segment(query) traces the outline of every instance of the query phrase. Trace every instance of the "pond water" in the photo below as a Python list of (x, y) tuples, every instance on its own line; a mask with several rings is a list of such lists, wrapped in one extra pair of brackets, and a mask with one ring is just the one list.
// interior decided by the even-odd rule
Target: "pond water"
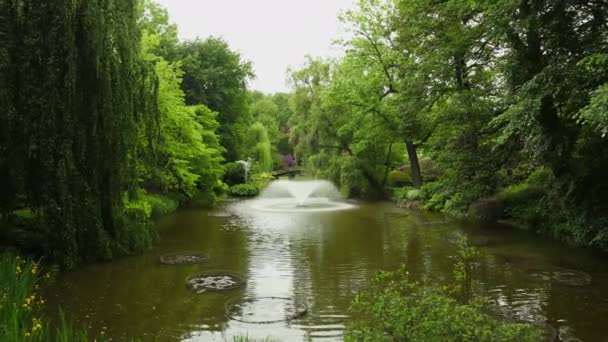
[[(606, 341), (608, 337), (608, 258), (586, 250), (572, 248), (499, 225), (484, 225), (452, 219), (439, 214), (398, 209), (391, 203), (360, 203), (350, 210), (319, 212), (279, 212), (252, 210), (250, 201), (225, 202), (213, 211), (186, 211), (165, 219), (160, 226), (161, 240), (155, 248), (144, 255), (122, 259), (109, 263), (90, 265), (70, 273), (62, 274), (53, 285), (46, 289), (50, 311), (61, 305), (71, 319), (90, 326), (93, 332), (120, 340), (136, 336), (143, 340), (168, 341), (229, 341), (234, 336), (269, 337), (284, 341), (340, 340), (349, 321), (348, 307), (356, 292), (365, 287), (370, 276), (380, 270), (394, 270), (403, 265), (418, 279), (439, 282), (451, 282), (453, 259), (459, 234), (463, 233), (483, 252), (477, 276), (502, 314), (510, 318), (549, 323), (565, 338), (578, 338), (585, 341)], [(195, 293), (186, 286), (186, 277), (203, 272), (238, 274), (246, 280), (243, 285), (229, 290)], [(209, 258), (202, 264), (162, 265), (158, 256), (182, 251), (201, 252)]]

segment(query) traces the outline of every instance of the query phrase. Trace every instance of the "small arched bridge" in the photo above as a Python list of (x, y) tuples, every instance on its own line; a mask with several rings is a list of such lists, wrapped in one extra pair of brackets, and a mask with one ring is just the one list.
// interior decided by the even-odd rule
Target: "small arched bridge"
[(297, 175), (302, 175), (303, 173), (304, 172), (300, 169), (296, 169), (298, 170), (292, 170), (282, 171), (284, 170), (275, 171), (275, 173), (273, 173), (273, 177), (276, 179), (278, 179), (282, 177), (287, 177), (290, 179), (296, 178), (294, 177)]

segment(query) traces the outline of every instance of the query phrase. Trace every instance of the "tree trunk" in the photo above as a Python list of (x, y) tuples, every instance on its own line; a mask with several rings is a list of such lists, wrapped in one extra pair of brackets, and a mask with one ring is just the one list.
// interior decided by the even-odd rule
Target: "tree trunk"
[(415, 144), (411, 141), (406, 141), (406, 146), (410, 163), (412, 183), (415, 188), (420, 188), (422, 185), (422, 179), (419, 161)]

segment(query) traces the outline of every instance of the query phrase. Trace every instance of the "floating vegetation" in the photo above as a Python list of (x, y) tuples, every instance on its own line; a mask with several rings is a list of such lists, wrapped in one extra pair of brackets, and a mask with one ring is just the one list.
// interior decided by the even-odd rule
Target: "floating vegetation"
[(237, 298), (226, 303), (226, 314), (229, 318), (243, 323), (260, 324), (267, 324), (293, 320), (304, 316), (307, 312), (307, 306), (302, 303), (296, 303), (292, 298), (274, 297), (259, 297), (255, 298)]
[(592, 279), (590, 275), (584, 272), (576, 270), (568, 269), (555, 269), (553, 270), (540, 270), (532, 272), (531, 275), (533, 278), (545, 281), (553, 282), (570, 286), (585, 286), (590, 285)]
[(204, 272), (189, 276), (186, 280), (186, 286), (194, 292), (199, 294), (211, 291), (220, 291), (233, 289), (243, 285), (245, 283), (245, 279), (239, 275), (227, 272)]
[(197, 264), (204, 263), (208, 261), (208, 256), (202, 253), (194, 252), (181, 252), (179, 253), (175, 253), (167, 254), (160, 256), (160, 263), (167, 265), (178, 265)]

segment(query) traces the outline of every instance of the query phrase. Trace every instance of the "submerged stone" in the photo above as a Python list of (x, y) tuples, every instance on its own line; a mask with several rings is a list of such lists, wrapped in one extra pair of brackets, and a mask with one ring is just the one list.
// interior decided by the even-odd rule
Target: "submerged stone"
[(244, 278), (239, 275), (222, 272), (205, 272), (189, 276), (186, 280), (186, 285), (189, 289), (198, 294), (204, 293), (208, 291), (220, 291), (233, 289), (242, 285), (245, 283)]

